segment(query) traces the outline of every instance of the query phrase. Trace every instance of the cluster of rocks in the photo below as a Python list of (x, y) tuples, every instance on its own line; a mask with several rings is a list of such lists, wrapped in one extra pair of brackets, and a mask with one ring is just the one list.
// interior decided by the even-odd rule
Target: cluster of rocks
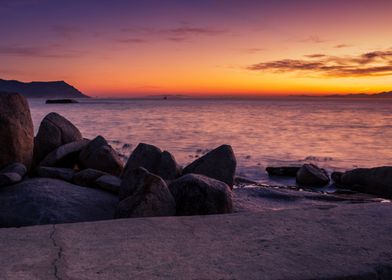
[[(81, 132), (67, 119), (56, 113), (49, 113), (42, 121), (35, 138), (28, 104), (24, 98), (17, 94), (7, 94), (0, 97), (0, 185), (0, 202), (2, 196), (8, 199), (18, 197), (18, 202), (23, 201), (26, 209), (32, 208), (36, 213), (27, 213), (22, 211), (23, 215), (40, 216), (36, 223), (80, 221), (80, 219), (69, 218), (66, 213), (62, 215), (53, 214), (53, 210), (43, 211), (45, 207), (54, 205), (56, 200), (63, 201), (63, 211), (74, 213), (79, 206), (81, 197), (93, 204), (99, 202), (93, 197), (89, 198), (89, 192), (79, 190), (91, 188), (108, 194), (108, 201), (112, 201), (113, 196), (119, 198), (113, 210), (113, 218), (183, 215), (198, 215), (232, 213), (232, 191), (236, 166), (236, 158), (230, 145), (223, 145), (215, 149), (183, 168), (176, 161), (172, 154), (152, 145), (140, 143), (131, 154), (125, 166), (117, 153), (101, 135), (91, 140), (83, 138)], [(5, 225), (14, 224), (0, 214), (0, 224)], [(43, 200), (47, 205), (37, 206), (34, 201)], [(55, 194), (57, 186), (62, 197), (57, 199)], [(35, 224), (29, 220), (16, 225)], [(49, 217), (45, 220), (45, 215), (60, 217), (55, 219)], [(30, 197), (32, 201), (26, 201), (24, 195)], [(71, 187), (63, 187), (66, 181)], [(97, 192), (91, 192), (91, 196), (97, 196)], [(107, 219), (108, 211), (102, 217)], [(68, 196), (71, 201), (64, 201)], [(78, 193), (76, 201), (74, 193)], [(68, 209), (73, 205), (76, 209)], [(29, 184), (34, 187), (26, 188)], [(72, 190), (72, 194), (65, 193)], [(14, 215), (13, 219), (18, 220)]]
[(343, 172), (333, 172), (331, 175), (331, 180), (327, 171), (313, 164), (305, 164), (301, 166), (271, 167), (267, 167), (266, 170), (270, 176), (274, 176), (295, 177), (298, 185), (310, 188), (315, 187), (322, 187), (328, 185), (332, 179), (337, 188), (348, 189), (358, 192), (366, 193), (388, 198), (392, 198), (392, 166), (387, 166), (371, 168), (359, 168)]
[(313, 164), (305, 164), (301, 166), (274, 167), (267, 167), (266, 170), (269, 175), (272, 176), (295, 177), (296, 181), (299, 186), (310, 187), (321, 187), (329, 184), (330, 180), (329, 176), (327, 171)]

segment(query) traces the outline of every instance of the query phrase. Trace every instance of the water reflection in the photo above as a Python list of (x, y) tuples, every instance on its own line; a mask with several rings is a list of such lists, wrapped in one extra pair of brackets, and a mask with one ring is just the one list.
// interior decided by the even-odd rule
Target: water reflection
[(45, 105), (43, 100), (29, 100), (36, 131), (40, 122), (47, 113), (54, 111), (63, 115), (79, 127), (85, 137), (92, 138), (99, 134), (112, 141), (112, 145), (127, 156), (139, 142), (151, 143), (174, 153), (180, 163), (185, 164), (193, 160), (208, 150), (224, 143), (231, 144), (236, 152), (240, 174), (256, 179), (266, 179), (264, 167), (270, 165), (295, 164), (305, 162), (314, 162), (319, 165), (331, 169), (344, 169), (360, 166), (392, 165), (392, 114), (392, 101), (384, 100), (362, 100), (311, 99), (307, 100), (124, 100), (90, 100), (79, 104), (65, 105)]

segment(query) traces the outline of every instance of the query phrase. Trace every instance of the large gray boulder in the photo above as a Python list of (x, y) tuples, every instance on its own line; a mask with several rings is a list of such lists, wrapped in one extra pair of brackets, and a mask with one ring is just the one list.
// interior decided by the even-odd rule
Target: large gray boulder
[(33, 155), (34, 135), (33, 125), (27, 100), (21, 95), (14, 93), (1, 93), (0, 96), (0, 169), (1, 169), (12, 163), (19, 162), (23, 164), (28, 168), (30, 167)]
[(204, 175), (211, 178), (224, 182), (232, 188), (233, 187), (236, 167), (236, 159), (232, 147), (229, 145), (222, 145), (199, 158), (184, 168), (183, 174), (187, 174), (191, 173)]
[(135, 169), (142, 167), (150, 172), (155, 174), (159, 176), (165, 180), (173, 180), (177, 178), (181, 175), (182, 169), (178, 164), (172, 154), (166, 151), (163, 151), (157, 147), (153, 145), (142, 143), (140, 143), (135, 149), (130, 156), (125, 167), (123, 172), (122, 177), (126, 177), (128, 173), (132, 172)]
[[(176, 208), (175, 201), (166, 184), (163, 179), (147, 171), (146, 169), (140, 167), (131, 171), (123, 181), (120, 189), (125, 188), (131, 191), (129, 196), (119, 202), (116, 212), (116, 217), (119, 218), (142, 217), (165, 216), (174, 216), (176, 213)], [(121, 196), (125, 196), (123, 192)]]
[(79, 157), (79, 164), (82, 169), (89, 168), (99, 170), (108, 173), (112, 175), (118, 176), (122, 173), (123, 165), (118, 155), (114, 150), (102, 136), (99, 136), (94, 139), (88, 143), (88, 145), (81, 150)]
[(360, 192), (372, 194), (377, 195), (388, 198), (392, 198), (392, 166), (382, 166), (384, 167), (368, 168), (360, 168), (348, 171), (340, 175), (337, 184), (348, 187), (350, 189)]
[(87, 146), (90, 141), (86, 139), (80, 140), (68, 143), (57, 148), (48, 154), (39, 164), (39, 166), (58, 167), (65, 167), (74, 168), (78, 161), (78, 158), (81, 150)]
[(325, 170), (320, 168), (315, 165), (311, 164), (304, 164), (298, 171), (296, 176), (296, 180), (298, 184), (306, 187), (321, 187), (327, 185), (330, 181), (328, 174)]
[(49, 153), (53, 151), (57, 148), (63, 145), (76, 141), (82, 140), (82, 136), (79, 130), (68, 120), (62, 116), (57, 113), (50, 113), (43, 119), (41, 123), (37, 134), (35, 138), (34, 145), (34, 166), (37, 166)]
[(169, 185), (169, 189), (173, 196), (176, 202), (176, 211), (177, 215), (199, 215), (218, 214), (231, 213), (233, 210), (232, 194), (228, 185), (223, 182), (198, 174), (187, 174), (174, 181)]
[(80, 187), (60, 180), (36, 178), (23, 181), (18, 184), (0, 189), (0, 227), (14, 227), (36, 225), (48, 224), (69, 223), (112, 219), (118, 202), (117, 196), (111, 194), (100, 190)]

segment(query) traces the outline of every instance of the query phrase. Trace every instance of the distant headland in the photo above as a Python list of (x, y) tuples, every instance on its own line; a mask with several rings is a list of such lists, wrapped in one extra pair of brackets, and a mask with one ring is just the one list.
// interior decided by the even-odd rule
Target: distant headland
[(15, 80), (6, 80), (0, 79), (0, 92), (16, 92), (28, 98), (90, 98), (74, 87), (63, 81), (36, 82), (30, 82), (26, 83)]
[(388, 91), (390, 92), (373, 93), (373, 94), (362, 93), (342, 94), (318, 95), (290, 95), (293, 97), (313, 97), (332, 98), (392, 98), (392, 91)]

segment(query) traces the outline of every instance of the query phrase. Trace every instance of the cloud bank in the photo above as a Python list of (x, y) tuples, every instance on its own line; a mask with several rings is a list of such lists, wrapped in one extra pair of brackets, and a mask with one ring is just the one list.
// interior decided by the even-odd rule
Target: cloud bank
[(253, 64), (248, 66), (247, 69), (251, 71), (266, 71), (278, 73), (299, 72), (306, 74), (317, 74), (329, 77), (347, 77), (380, 76), (388, 76), (392, 75), (392, 49), (387, 49), (389, 50), (368, 52), (357, 56), (331, 56), (324, 54), (305, 55), (306, 59), (286, 59), (264, 62)]

